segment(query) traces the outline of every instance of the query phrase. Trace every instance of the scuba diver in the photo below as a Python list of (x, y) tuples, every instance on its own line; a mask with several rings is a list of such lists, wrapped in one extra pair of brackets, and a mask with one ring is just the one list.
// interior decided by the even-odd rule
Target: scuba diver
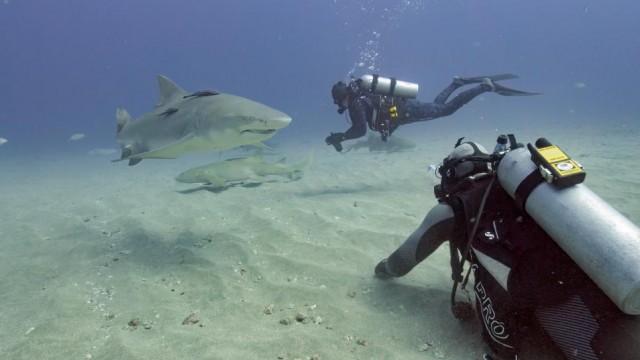
[[(403, 276), (437, 249), (444, 241), (449, 240), (453, 285), (451, 296), (451, 310), (457, 318), (469, 317), (473, 312), (469, 293), (466, 302), (455, 299), (457, 290), (466, 290), (469, 274), (473, 271), (475, 307), (482, 329), (482, 335), (491, 350), (482, 359), (516, 359), (527, 354), (526, 345), (532, 339), (543, 339), (558, 356), (574, 360), (592, 360), (605, 359), (628, 360), (640, 358), (640, 244), (640, 229), (582, 184), (586, 175), (581, 165), (543, 137), (525, 147), (510, 136), (500, 135), (494, 152), (490, 154), (480, 144), (459, 140), (451, 154), (446, 157), (437, 169), (442, 181), (433, 188), (438, 204), (430, 210), (422, 223), (399, 248), (375, 266), (375, 276), (384, 279)], [(464, 263), (469, 262), (467, 273), (463, 274)]]
[[(334, 84), (331, 91), (334, 103), (338, 106), (338, 113), (343, 114), (347, 109), (352, 125), (345, 133), (332, 133), (324, 140), (329, 145), (333, 145), (336, 150), (341, 152), (343, 141), (362, 137), (366, 132), (367, 125), (371, 130), (380, 132), (383, 142), (389, 137), (398, 126), (419, 121), (426, 121), (450, 115), (477, 96), (486, 92), (493, 92), (505, 96), (537, 95), (539, 94), (512, 89), (501, 85), (495, 81), (518, 78), (512, 74), (500, 74), (499, 75), (472, 77), (454, 77), (452, 83), (439, 94), (432, 103), (425, 103), (415, 100), (419, 88), (418, 84), (406, 82), (377, 75), (364, 75), (360, 78), (352, 80), (347, 84), (341, 81)], [(460, 87), (471, 84), (479, 85), (462, 92), (447, 102), (451, 94)]]

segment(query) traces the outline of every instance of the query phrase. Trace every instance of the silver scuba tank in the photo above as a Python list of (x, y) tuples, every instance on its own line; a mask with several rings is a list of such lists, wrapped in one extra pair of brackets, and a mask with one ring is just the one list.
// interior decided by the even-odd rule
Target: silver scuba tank
[(394, 78), (383, 77), (376, 74), (367, 74), (360, 77), (360, 87), (364, 90), (379, 95), (400, 97), (405, 98), (416, 98), (418, 93), (419, 88), (418, 84), (398, 80)]
[(497, 172), (499, 181), (504, 189), (516, 202), (524, 200), (524, 209), (604, 292), (623, 312), (632, 315), (640, 315), (640, 229), (583, 184), (578, 184), (562, 188), (543, 182), (536, 186), (521, 200), (524, 186), (520, 186), (530, 174), (539, 170), (532, 160), (530, 151), (525, 148), (518, 148), (507, 153), (500, 162)]

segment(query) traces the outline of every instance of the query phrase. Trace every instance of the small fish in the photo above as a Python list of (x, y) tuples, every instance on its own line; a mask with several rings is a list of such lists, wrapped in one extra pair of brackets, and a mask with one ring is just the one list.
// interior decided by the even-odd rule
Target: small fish
[(163, 116), (167, 117), (179, 111), (178, 110), (177, 108), (168, 108), (167, 110), (159, 114), (159, 116)]
[(107, 148), (98, 148), (96, 149), (90, 150), (87, 155), (96, 156), (105, 156), (115, 154), (119, 151), (117, 149)]
[(583, 82), (576, 82), (575, 84), (574, 82), (574, 87), (578, 89), (582, 89), (587, 87), (587, 84)]
[(188, 95), (183, 96), (184, 99), (190, 98), (194, 97), (194, 98), (210, 96), (214, 96), (219, 94), (220, 93), (216, 91), (205, 90), (201, 91), (198, 91)]
[(1, 138), (0, 136), (0, 146), (1, 146), (7, 143), (9, 141), (5, 138)]
[(85, 138), (85, 134), (81, 133), (76, 133), (70, 136), (69, 141), (77, 141), (81, 140)]

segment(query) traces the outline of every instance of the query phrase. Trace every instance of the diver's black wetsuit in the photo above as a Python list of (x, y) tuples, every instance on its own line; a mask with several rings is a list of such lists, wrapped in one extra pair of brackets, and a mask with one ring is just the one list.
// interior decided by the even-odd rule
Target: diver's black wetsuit
[[(485, 92), (492, 91), (488, 85), (481, 84), (470, 89), (462, 92), (456, 96), (450, 101), (446, 102), (452, 93), (465, 84), (455, 80), (437, 96), (432, 103), (426, 103), (415, 100), (398, 99), (398, 108), (399, 118), (392, 123), (391, 133), (400, 125), (421, 121), (426, 121), (450, 115), (477, 96)], [(367, 126), (372, 129), (375, 129), (375, 124), (373, 124), (374, 102), (371, 95), (360, 95), (351, 100), (348, 109), (352, 125), (344, 134), (343, 140), (355, 139), (365, 135)]]
[(343, 140), (346, 140), (358, 138), (364, 136), (366, 133), (367, 125), (371, 123), (373, 115), (373, 103), (366, 95), (362, 95), (353, 99), (350, 103), (348, 109), (352, 125), (344, 134)]

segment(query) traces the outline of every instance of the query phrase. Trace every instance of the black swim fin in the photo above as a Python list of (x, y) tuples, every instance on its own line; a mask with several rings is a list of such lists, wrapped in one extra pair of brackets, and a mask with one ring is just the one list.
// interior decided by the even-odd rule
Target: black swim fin
[(486, 76), (468, 77), (457, 77), (454, 79), (460, 81), (462, 84), (467, 85), (465, 84), (482, 83), (487, 78), (493, 81), (497, 81), (515, 79), (519, 77), (514, 74), (506, 73), (504, 74), (499, 74)]
[(493, 92), (503, 96), (526, 96), (541, 95), (541, 93), (533, 92), (528, 92), (514, 89), (506, 87), (497, 83), (493, 83)]

